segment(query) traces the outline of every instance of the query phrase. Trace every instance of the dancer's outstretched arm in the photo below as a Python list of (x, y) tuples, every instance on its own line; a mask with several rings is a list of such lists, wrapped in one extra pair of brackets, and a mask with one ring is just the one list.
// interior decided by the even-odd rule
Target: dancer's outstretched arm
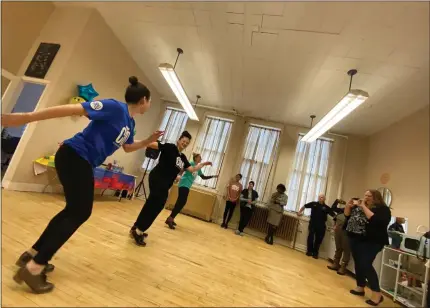
[(205, 163), (200, 163), (194, 166), (191, 166), (186, 169), (188, 171), (192, 173), (197, 171), (204, 167), (205, 166), (210, 166), (213, 164), (210, 162), (203, 162)]
[(203, 180), (208, 180), (214, 178), (218, 178), (218, 175), (208, 176), (205, 175), (199, 171), (200, 172), (199, 175)]
[(154, 148), (150, 145), (156, 144), (158, 150), (158, 144), (156, 141), (165, 133), (161, 131), (156, 131), (147, 138), (148, 139), (142, 140), (137, 140), (130, 144), (124, 144), (123, 147), (124, 151), (128, 153), (131, 152), (144, 148), (149, 147)]
[(2, 114), (2, 127), (16, 127), (33, 122), (56, 118), (59, 118), (71, 116), (87, 116), (87, 112), (81, 104), (67, 104), (69, 105), (64, 105), (46, 108), (41, 110), (25, 113), (10, 113)]

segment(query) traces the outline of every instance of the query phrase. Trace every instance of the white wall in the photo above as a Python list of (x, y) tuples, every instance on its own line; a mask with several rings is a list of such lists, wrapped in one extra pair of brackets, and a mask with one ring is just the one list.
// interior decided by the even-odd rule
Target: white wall
[[(152, 93), (152, 105), (150, 111), (145, 115), (136, 117), (136, 139), (142, 139), (151, 134), (159, 123), (160, 101), (158, 93), (142, 71), (138, 67), (127, 51), (97, 11), (88, 8), (70, 7), (65, 6), (56, 8), (50, 16), (35, 42), (28, 56), (22, 64), (18, 76), (23, 74), (40, 42), (50, 42), (62, 45), (46, 77), (50, 82), (38, 108), (67, 104), (70, 98), (77, 95), (77, 85), (92, 83), (99, 94), (99, 98), (115, 98), (123, 101), (129, 76), (134, 75), (150, 88)], [(50, 155), (56, 151), (58, 143), (80, 131), (88, 124), (88, 119), (74, 117), (41, 122), (28, 125), (26, 131), (10, 165), (11, 171), (5, 176), (5, 182), (14, 183), (9, 187), (21, 190), (38, 190), (50, 181), (51, 176), (47, 174), (35, 176), (33, 172), (33, 160), (46, 155)], [(110, 159), (118, 159), (128, 173), (139, 174), (144, 155), (143, 150), (128, 154), (120, 150)]]
[[(371, 136), (369, 142), (369, 148), (368, 163), (366, 171), (366, 183), (368, 188), (377, 188), (383, 186), (389, 188), (392, 192), (392, 215), (395, 216), (408, 218), (408, 234), (415, 234), (416, 226), (421, 225), (429, 226), (429, 123), (429, 106), (411, 115), (383, 130)], [(387, 184), (381, 184), (381, 177), (384, 173), (389, 175), (389, 180)]]

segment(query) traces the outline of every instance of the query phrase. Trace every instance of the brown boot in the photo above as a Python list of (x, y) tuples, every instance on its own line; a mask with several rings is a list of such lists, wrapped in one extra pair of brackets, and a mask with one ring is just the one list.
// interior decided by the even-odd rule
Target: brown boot
[(340, 266), (338, 262), (333, 262), (333, 264), (327, 266), (328, 269), (336, 271), (339, 270)]
[(47, 275), (42, 273), (38, 275), (34, 275), (30, 273), (26, 267), (24, 267), (19, 269), (13, 278), (18, 284), (22, 284), (22, 282), (25, 282), (33, 291), (34, 292), (39, 294), (46, 293), (47, 293), (53, 290), (54, 286), (52, 283), (47, 282)]
[(340, 268), (337, 272), (337, 274), (341, 275), (345, 275), (346, 273), (346, 269), (347, 265), (344, 263), (343, 262)]
[[(25, 267), (28, 262), (33, 259), (33, 256), (28, 252), (24, 252), (19, 258), (16, 262), (16, 265), (22, 268), (23, 267)], [(46, 274), (52, 272), (55, 268), (55, 266), (53, 265), (48, 263), (45, 267), (42, 273)]]

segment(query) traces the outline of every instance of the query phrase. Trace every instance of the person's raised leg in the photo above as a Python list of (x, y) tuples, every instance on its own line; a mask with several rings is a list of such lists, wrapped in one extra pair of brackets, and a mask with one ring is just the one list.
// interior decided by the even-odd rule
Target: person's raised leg
[(55, 162), (58, 175), (60, 181), (63, 186), (66, 202), (66, 208), (58, 214), (51, 221), (42, 235), (33, 247), (37, 252), (33, 259), (28, 262), (25, 267), (21, 268), (13, 278), (18, 282), (24, 282), (37, 293), (43, 293), (51, 291), (54, 286), (46, 281), (46, 276), (42, 272), (45, 266), (52, 257), (73, 234), (91, 215), (94, 195), (94, 185), (93, 170), (90, 164), (82, 158), (72, 149), (66, 146), (62, 146), (57, 153)]
[(167, 219), (165, 223), (168, 224), (169, 228), (171, 229), (175, 229), (174, 224), (174, 220), (178, 213), (179, 214), (186, 204), (189, 192), (189, 188), (185, 187), (179, 187), (178, 192), (178, 197), (170, 216)]

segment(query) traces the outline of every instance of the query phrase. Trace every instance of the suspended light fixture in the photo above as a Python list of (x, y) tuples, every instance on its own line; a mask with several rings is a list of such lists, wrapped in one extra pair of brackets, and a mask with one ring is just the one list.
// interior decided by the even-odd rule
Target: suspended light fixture
[(337, 105), (326, 114), (302, 139), (303, 141), (311, 143), (330, 129), (368, 99), (369, 95), (368, 93), (362, 90), (356, 89), (351, 89), (352, 81), (353, 76), (357, 73), (357, 70), (353, 69), (347, 73), (350, 77), (350, 83), (348, 92)]
[(190, 119), (193, 120), (199, 121), (196, 113), (191, 104), (190, 100), (189, 100), (185, 91), (175, 71), (175, 68), (179, 57), (183, 52), (182, 48), (177, 48), (178, 55), (175, 62), (175, 64), (173, 67), (171, 64), (165, 63), (160, 64), (158, 68), (178, 100), (184, 109)]

